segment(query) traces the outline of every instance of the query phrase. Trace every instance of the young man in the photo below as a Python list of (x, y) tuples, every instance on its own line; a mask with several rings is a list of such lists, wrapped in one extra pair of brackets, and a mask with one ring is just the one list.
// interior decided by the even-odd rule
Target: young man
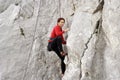
[(65, 55), (66, 55), (68, 54), (64, 52), (63, 49), (62, 44), (66, 44), (66, 42), (63, 36), (64, 33), (70, 30), (68, 29), (70, 28), (68, 28), (64, 30), (62, 30), (63, 25), (64, 27), (65, 19), (63, 18), (58, 18), (57, 23), (57, 24), (53, 29), (51, 33), (50, 39), (48, 41), (48, 46), (47, 47), (48, 51), (54, 51), (58, 56), (61, 60), (61, 65), (62, 75), (63, 77), (66, 67), (66, 66), (64, 62)]

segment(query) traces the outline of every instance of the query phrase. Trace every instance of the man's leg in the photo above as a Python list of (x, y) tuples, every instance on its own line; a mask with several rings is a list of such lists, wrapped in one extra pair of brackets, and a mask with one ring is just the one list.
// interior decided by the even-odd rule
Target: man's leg
[(51, 44), (52, 49), (55, 45), (57, 47), (59, 51), (62, 56), (65, 56), (66, 54), (63, 50), (62, 44), (62, 40), (61, 36), (57, 36), (59, 37), (54, 38)]
[(62, 74), (64, 74), (66, 67), (65, 62), (64, 64), (64, 60), (65, 56), (61, 56), (60, 51), (59, 52), (58, 48), (54, 48), (53, 50), (58, 56), (61, 60), (61, 68)]
[(59, 35), (56, 39), (56, 43), (58, 47), (60, 52), (63, 52), (62, 41), (61, 35), (60, 37)]
[(63, 56), (61, 60), (61, 67), (62, 73), (64, 76), (65, 69), (66, 71), (66, 66), (64, 62), (64, 60), (65, 56)]
[(64, 60), (65, 56), (61, 55), (61, 52), (63, 52), (62, 43), (62, 38), (60, 37), (55, 38), (52, 42), (51, 45), (52, 50), (56, 53), (61, 60), (61, 66), (62, 74), (64, 74), (66, 67), (65, 62), (64, 64)]
[(62, 43), (62, 39), (61, 36), (58, 36), (56, 39), (56, 43), (62, 56), (63, 56), (67, 55), (68, 54), (63, 51)]

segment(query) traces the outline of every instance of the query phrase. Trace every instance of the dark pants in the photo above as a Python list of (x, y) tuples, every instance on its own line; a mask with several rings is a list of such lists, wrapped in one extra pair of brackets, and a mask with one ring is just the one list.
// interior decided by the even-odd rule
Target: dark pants
[(59, 36), (53, 39), (50, 39), (53, 41), (48, 43), (48, 48), (47, 46), (49, 52), (50, 51), (54, 51), (58, 56), (61, 60), (61, 66), (62, 74), (64, 74), (66, 67), (65, 62), (64, 64), (64, 60), (65, 56), (61, 56), (60, 52), (64, 51), (63, 50), (62, 45), (62, 38)]

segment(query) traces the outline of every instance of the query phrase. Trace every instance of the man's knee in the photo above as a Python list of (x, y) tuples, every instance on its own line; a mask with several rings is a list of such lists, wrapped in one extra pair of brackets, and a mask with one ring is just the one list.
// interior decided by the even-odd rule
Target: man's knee
[(62, 41), (62, 37), (60, 35), (59, 37), (58, 35), (57, 40)]
[(57, 36), (58, 39), (62, 39), (62, 37), (61, 36)]
[(64, 62), (65, 56), (61, 56), (61, 61)]

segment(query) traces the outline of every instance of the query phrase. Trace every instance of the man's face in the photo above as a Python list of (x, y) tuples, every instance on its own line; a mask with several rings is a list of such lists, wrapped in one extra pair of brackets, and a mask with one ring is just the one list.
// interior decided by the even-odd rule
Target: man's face
[(63, 27), (65, 22), (63, 21), (65, 20), (60, 20), (60, 22), (58, 22), (58, 25), (61, 27)]

